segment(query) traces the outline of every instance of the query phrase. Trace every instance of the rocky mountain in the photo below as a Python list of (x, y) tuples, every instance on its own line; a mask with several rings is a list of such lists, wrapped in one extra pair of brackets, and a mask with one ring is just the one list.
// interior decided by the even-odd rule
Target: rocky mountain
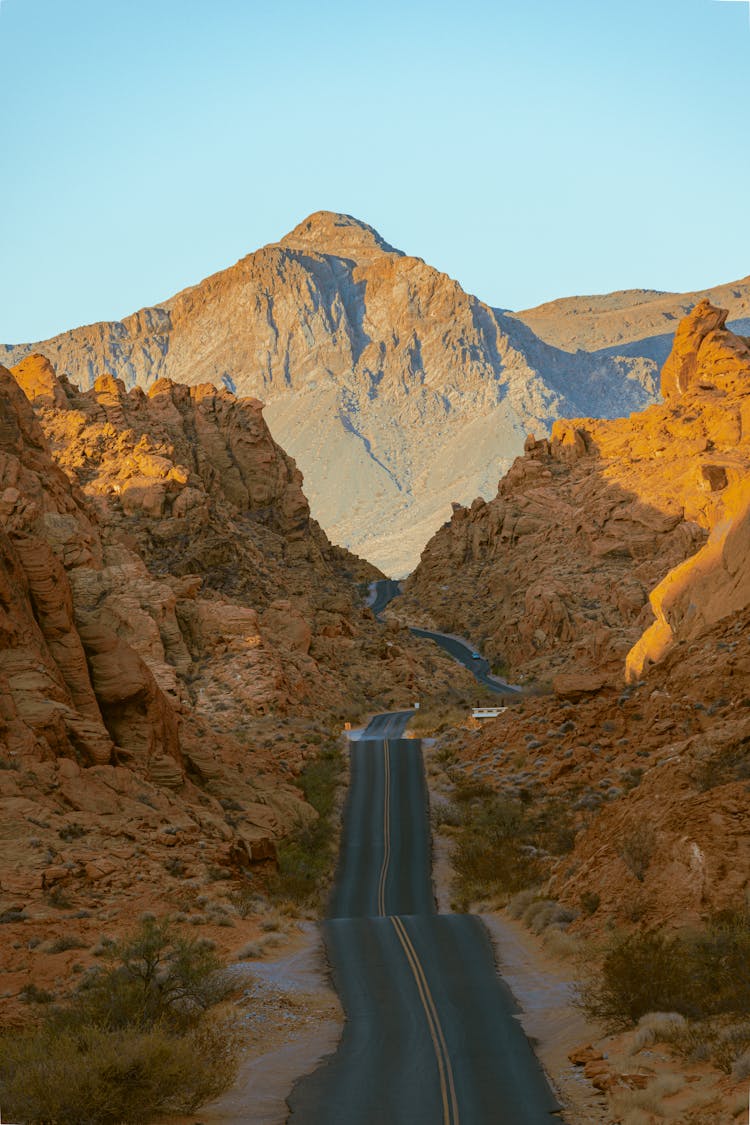
[(732, 329), (739, 333), (750, 333), (750, 277), (739, 281), (696, 292), (679, 294), (648, 290), (631, 290), (596, 296), (564, 298), (527, 310), (511, 314), (528, 326), (545, 342), (568, 351), (599, 351), (646, 360), (660, 369), (670, 353), (676, 326), (701, 300), (709, 300), (715, 305), (727, 308)]
[(163, 378), (193, 386), (208, 382), (266, 403), (265, 416), (276, 439), (295, 457), (305, 476), (313, 514), (330, 536), (396, 576), (411, 570), (427, 537), (450, 515), (450, 501), (467, 502), (477, 495), (490, 496), (530, 430), (542, 436), (556, 419), (587, 414), (611, 418), (643, 408), (657, 396), (656, 369), (652, 359), (612, 354), (612, 349), (576, 356), (542, 341), (526, 324), (464, 292), (458, 283), (418, 259), (391, 247), (370, 227), (348, 216), (322, 212), (311, 216), (278, 243), (266, 247), (156, 307), (144, 309), (122, 321), (83, 327), (42, 343), (0, 348), (0, 360), (13, 365), (35, 351), (45, 354), (70, 381), (87, 390), (102, 372), (121, 379), (127, 387), (147, 389)]
[(680, 324), (660, 381), (663, 402), (625, 420), (556, 422), (550, 440), (531, 438), (490, 502), (459, 509), (429, 543), (403, 597), (390, 612), (473, 636), (514, 678), (536, 682), (538, 695), (486, 727), (476, 739), (457, 742), (464, 766), (513, 795), (534, 793), (561, 800), (578, 829), (573, 850), (557, 863), (547, 891), (580, 915), (579, 928), (618, 924), (695, 924), (713, 910), (736, 909), (744, 900), (750, 839), (747, 834), (750, 655), (747, 633), (750, 603), (750, 341), (726, 329), (727, 312), (703, 301)]
[[(2, 997), (16, 1002), (26, 984), (59, 978), (81, 954), (44, 961), (58, 935), (74, 942), (63, 949), (90, 948), (103, 919), (129, 918), (143, 909), (193, 911), (201, 886), (233, 878), (273, 856), (275, 840), (311, 812), (291, 780), (320, 744), (338, 736), (345, 719), (410, 704), (416, 690), (452, 692), (462, 681), (455, 665), (399, 628), (376, 623), (362, 596), (375, 568), (331, 544), (310, 515), (297, 466), (271, 438), (259, 403), (207, 384), (188, 387), (161, 378), (146, 392), (104, 375), (82, 392), (35, 354), (10, 371), (0, 367), (0, 805), (2, 809), (0, 895)], [(200, 924), (225, 925), (218, 913)]]

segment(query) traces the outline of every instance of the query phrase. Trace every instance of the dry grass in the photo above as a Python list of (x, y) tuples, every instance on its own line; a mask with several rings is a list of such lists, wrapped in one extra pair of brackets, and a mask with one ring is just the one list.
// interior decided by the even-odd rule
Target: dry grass
[(229, 984), (208, 943), (183, 938), (168, 921), (145, 917), (131, 939), (106, 944), (102, 956), (111, 963), (87, 974), (77, 994), (66, 1007), (46, 1007), (41, 1024), (22, 1033), (6, 1034), (0, 1041), (0, 1103), (6, 1114), (29, 1125), (148, 1125), (156, 1115), (168, 1112), (191, 1112), (229, 1086), (236, 1072), (237, 1044), (233, 1029), (208, 1014), (228, 993)]
[(664, 1100), (678, 1093), (684, 1087), (685, 1079), (677, 1074), (662, 1074), (657, 1077), (643, 1090), (623, 1090), (611, 1095), (611, 1109), (614, 1117), (625, 1125), (648, 1125), (653, 1116), (669, 1119), (670, 1111)]

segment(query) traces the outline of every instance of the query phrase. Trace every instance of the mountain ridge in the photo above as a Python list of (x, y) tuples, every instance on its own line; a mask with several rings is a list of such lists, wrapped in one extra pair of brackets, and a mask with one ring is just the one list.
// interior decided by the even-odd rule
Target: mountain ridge
[(191, 386), (207, 382), (266, 403), (265, 416), (277, 441), (292, 454), (303, 472), (313, 514), (332, 539), (371, 559), (385, 572), (401, 576), (412, 569), (426, 540), (450, 514), (450, 502), (469, 503), (477, 494), (489, 498), (529, 432), (545, 436), (556, 418), (588, 416), (612, 417), (642, 409), (657, 398), (657, 364), (650, 355), (620, 355), (617, 349), (574, 354), (544, 341), (520, 316), (493, 308), (423, 261), (392, 247), (372, 227), (350, 216), (322, 211), (307, 217), (285, 236), (155, 306), (144, 308), (121, 320), (74, 329), (42, 343), (0, 347), (0, 360), (12, 366), (32, 352), (43, 352), (63, 375), (86, 390), (104, 372), (123, 379), (125, 385), (147, 388), (163, 376)]

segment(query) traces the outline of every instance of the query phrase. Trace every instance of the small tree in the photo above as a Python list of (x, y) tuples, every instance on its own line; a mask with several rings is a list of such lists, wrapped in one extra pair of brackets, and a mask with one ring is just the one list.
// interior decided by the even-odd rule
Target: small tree
[(133, 1026), (145, 1029), (160, 1024), (176, 1029), (192, 1026), (210, 1008), (226, 996), (229, 990), (229, 979), (208, 942), (181, 936), (168, 919), (159, 920), (146, 916), (133, 936), (120, 942), (113, 942), (105, 949), (104, 958), (111, 963), (108, 969), (97, 972), (89, 981), (66, 1016), (78, 1019), (82, 1016), (90, 1022), (111, 1029)]

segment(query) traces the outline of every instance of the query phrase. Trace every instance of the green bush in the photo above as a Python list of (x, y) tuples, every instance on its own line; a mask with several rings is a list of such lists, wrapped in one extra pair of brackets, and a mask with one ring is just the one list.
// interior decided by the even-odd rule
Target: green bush
[(662, 930), (645, 930), (614, 938), (606, 950), (600, 967), (580, 988), (579, 1003), (587, 1014), (614, 1029), (630, 1026), (649, 1012), (676, 1012), (696, 1021), (728, 1016), (750, 1017), (750, 917), (746, 911), (717, 914), (702, 931), (690, 934), (669, 934)]
[(39, 1125), (149, 1125), (155, 1114), (169, 1112), (190, 1112), (225, 1089), (233, 1079), (236, 1069), (233, 1045), (222, 1028), (207, 1025), (178, 1038), (159, 1026), (143, 1032), (132, 1028), (112, 1031), (89, 1025), (61, 1030), (48, 1024), (37, 1030), (3, 1038), (0, 1059), (0, 1081), (3, 1109), (12, 1119)]
[(537, 804), (497, 794), (481, 781), (468, 781), (457, 786), (452, 807), (442, 811), (441, 822), (457, 825), (453, 833), (455, 841), (452, 857), (457, 906), (465, 910), (472, 902), (495, 895), (508, 896), (541, 883), (549, 872), (551, 856), (567, 853), (572, 848), (575, 834), (569, 812), (561, 802), (552, 799)]
[(278, 870), (270, 884), (269, 891), (275, 902), (288, 901), (314, 908), (319, 906), (325, 889), (329, 884), (336, 856), (336, 836), (334, 822), (336, 795), (343, 770), (342, 752), (337, 745), (330, 745), (306, 765), (296, 781), (307, 801), (319, 815), (311, 822), (299, 823), (277, 848)]
[(225, 998), (229, 990), (229, 981), (210, 944), (203, 940), (185, 937), (176, 932), (168, 919), (157, 920), (147, 916), (131, 938), (113, 943), (104, 950), (103, 959), (111, 963), (109, 970), (95, 970), (77, 996), (75, 1004), (59, 1018), (79, 1020), (114, 1030), (130, 1026), (149, 1029), (159, 1023), (176, 1030), (193, 1026), (207, 1010)]
[(651, 1012), (685, 1012), (688, 982), (682, 970), (681, 957), (683, 943), (679, 937), (671, 937), (659, 932), (646, 931), (615, 938), (607, 950), (599, 971), (580, 987), (579, 1003), (588, 1016), (601, 1022), (613, 1030), (633, 1025), (643, 1016)]
[(228, 994), (229, 981), (208, 944), (176, 934), (170, 922), (146, 917), (132, 938), (104, 944), (103, 954), (110, 966), (89, 972), (78, 992), (66, 1006), (51, 1009), (38, 1027), (0, 1038), (0, 1103), (6, 1113), (31, 1125), (144, 1125), (163, 1112), (190, 1112), (229, 1086), (236, 1072), (237, 1043), (230, 1025), (211, 1019), (206, 1013)]

